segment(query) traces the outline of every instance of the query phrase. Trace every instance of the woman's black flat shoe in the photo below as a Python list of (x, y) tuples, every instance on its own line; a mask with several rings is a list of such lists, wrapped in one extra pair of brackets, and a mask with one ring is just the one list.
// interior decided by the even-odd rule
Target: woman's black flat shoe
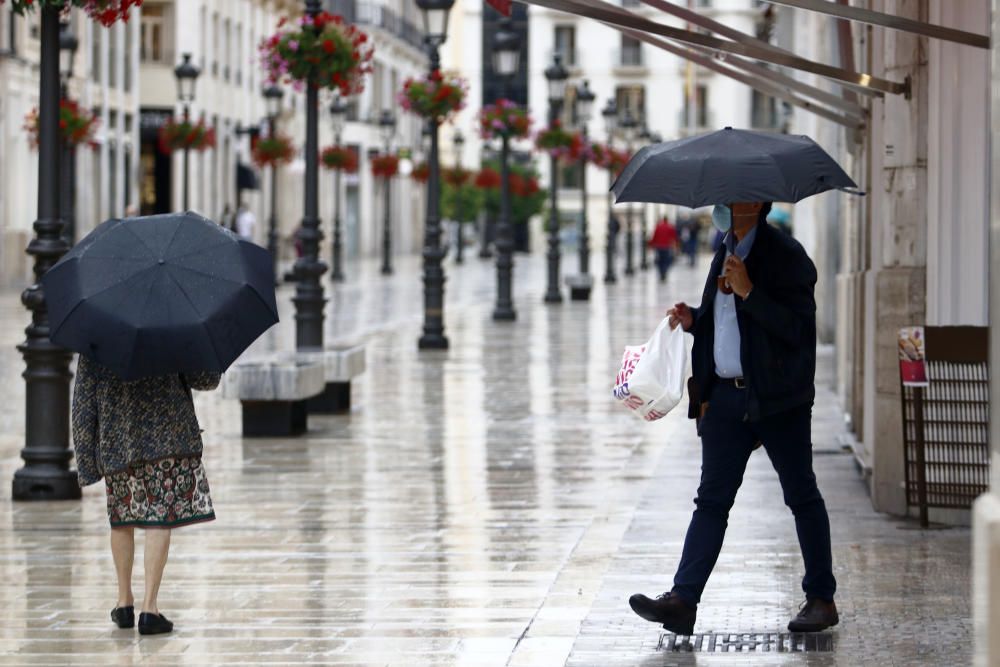
[(126, 607), (116, 607), (111, 612), (111, 619), (119, 628), (124, 629), (133, 628), (135, 625), (134, 606), (128, 606)]
[(139, 617), (138, 628), (139, 633), (143, 635), (150, 635), (170, 633), (173, 629), (173, 623), (161, 614), (142, 612)]

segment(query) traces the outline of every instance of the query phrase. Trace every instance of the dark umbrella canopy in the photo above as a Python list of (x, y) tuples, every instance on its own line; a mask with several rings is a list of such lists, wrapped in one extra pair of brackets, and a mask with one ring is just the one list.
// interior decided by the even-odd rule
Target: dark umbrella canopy
[(222, 372), (262, 333), (278, 321), (271, 256), (266, 250), (247, 241), (196, 213), (189, 213), (107, 220), (84, 238), (42, 277), (50, 318), (50, 338), (54, 343), (85, 355), (112, 370), (125, 380), (174, 373), (206, 371)]
[(645, 147), (631, 159), (612, 187), (617, 202), (641, 202), (674, 204), (695, 208), (707, 205), (741, 202), (796, 202), (809, 196), (833, 189), (858, 188), (855, 184), (832, 158), (808, 136), (726, 129), (715, 132)]

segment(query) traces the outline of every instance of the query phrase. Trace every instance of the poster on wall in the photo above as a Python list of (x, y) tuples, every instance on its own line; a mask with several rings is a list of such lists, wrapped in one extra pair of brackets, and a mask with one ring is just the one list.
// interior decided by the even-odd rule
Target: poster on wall
[(920, 326), (900, 328), (898, 336), (898, 349), (900, 369), (900, 374), (903, 386), (918, 387), (928, 387), (929, 383), (926, 370), (926, 358), (924, 328)]

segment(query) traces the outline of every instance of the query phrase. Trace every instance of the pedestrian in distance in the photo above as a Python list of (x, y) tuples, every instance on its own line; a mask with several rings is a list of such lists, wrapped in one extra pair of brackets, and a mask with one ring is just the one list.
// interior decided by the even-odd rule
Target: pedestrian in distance
[(132, 628), (136, 624), (131, 579), (135, 547), (134, 528), (145, 528), (145, 592), (138, 621), (138, 632), (144, 635), (170, 633), (174, 625), (158, 610), (157, 597), (169, 549), (172, 529), (215, 519), (206, 473), (201, 460), (203, 442), (190, 390), (212, 390), (219, 384), (219, 373), (172, 374), (125, 382), (107, 368), (81, 354), (77, 370), (72, 403), (72, 430), (80, 486), (86, 486), (104, 479), (111, 532), (111, 548), (117, 576), (118, 598), (110, 618), (120, 628)]
[(238, 208), (235, 220), (236, 228), (236, 232), (241, 238), (252, 242), (254, 238), (254, 232), (256, 224), (256, 219), (252, 211), (246, 205), (241, 203)]
[(678, 244), (678, 236), (676, 228), (671, 224), (667, 218), (663, 216), (657, 224), (648, 243), (649, 247), (654, 250), (655, 260), (660, 282), (665, 282), (669, 271), (672, 265)]
[(696, 260), (697, 250), (699, 239), (700, 226), (697, 219), (691, 216), (687, 216), (679, 221), (678, 226), (682, 253), (687, 257), (689, 266), (694, 267)]
[(815, 392), (816, 333), (814, 289), (817, 277), (814, 265), (798, 241), (765, 222), (771, 204), (757, 202), (715, 207), (712, 224), (725, 235), (713, 261), (699, 308), (679, 302), (667, 312), (671, 326), (693, 334), (689, 416), (695, 419), (702, 444), (701, 480), (672, 589), (652, 600), (641, 593), (632, 596), (629, 604), (638, 615), (682, 636), (692, 634), (699, 602), (722, 547), (729, 515), (751, 453), (761, 443), (780, 479), (784, 502), (792, 511), (806, 570), (801, 584), (807, 600), (787, 627), (792, 632), (819, 632), (838, 623), (832, 562), (829, 517), (812, 468), (811, 413)]

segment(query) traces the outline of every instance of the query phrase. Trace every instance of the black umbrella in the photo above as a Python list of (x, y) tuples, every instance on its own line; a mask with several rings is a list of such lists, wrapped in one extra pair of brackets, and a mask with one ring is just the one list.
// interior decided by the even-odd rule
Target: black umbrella
[(107, 367), (126, 380), (173, 373), (225, 370), (257, 337), (278, 321), (271, 254), (194, 212), (108, 220), (85, 237), (42, 277), (50, 318), (50, 338), (56, 344), (78, 352)]
[(617, 202), (642, 202), (675, 204), (695, 208), (707, 205), (762, 201), (793, 202), (832, 189), (858, 188), (832, 158), (809, 137), (732, 129), (728, 127), (724, 130), (645, 147), (631, 159), (612, 187)]

